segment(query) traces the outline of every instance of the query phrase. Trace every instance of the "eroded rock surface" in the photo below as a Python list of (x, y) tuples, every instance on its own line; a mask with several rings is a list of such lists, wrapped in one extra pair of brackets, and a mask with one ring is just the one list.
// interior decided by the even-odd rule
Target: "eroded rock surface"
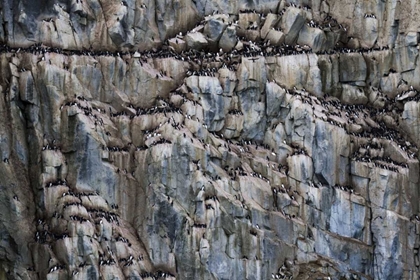
[(41, 1), (2, 1), (0, 100), (0, 279), (375, 279), (419, 279), (419, 137), (420, 69), (418, 65), (420, 3), (413, 1), (256, 1)]

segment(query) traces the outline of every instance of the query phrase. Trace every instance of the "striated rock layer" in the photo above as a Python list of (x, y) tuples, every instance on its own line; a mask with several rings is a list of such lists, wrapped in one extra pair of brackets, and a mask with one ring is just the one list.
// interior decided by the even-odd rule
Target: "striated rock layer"
[(416, 1), (331, 0), (313, 1), (149, 1), (61, 0), (53, 1), (5, 0), (1, 2), (0, 61), (0, 279), (381, 279), (419, 279), (419, 239), (420, 227), (419, 198), (420, 68), (418, 64), (420, 3)]

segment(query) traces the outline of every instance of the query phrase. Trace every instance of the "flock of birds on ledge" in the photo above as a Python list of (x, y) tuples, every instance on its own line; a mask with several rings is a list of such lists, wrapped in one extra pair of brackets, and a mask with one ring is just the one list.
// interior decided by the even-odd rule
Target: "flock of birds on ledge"
[[(119, 216), (116, 212), (118, 205), (110, 204), (112, 210), (108, 211), (99, 207), (93, 208), (83, 204), (83, 197), (87, 197), (89, 201), (92, 197), (100, 195), (98, 192), (79, 192), (71, 189), (65, 178), (47, 182), (44, 187), (48, 189), (62, 187), (66, 187), (69, 189), (63, 193), (59, 199), (64, 199), (68, 196), (72, 197), (73, 202), (65, 202), (60, 212), (64, 213), (67, 207), (73, 206), (86, 208), (88, 216), (85, 217), (75, 214), (67, 216), (72, 221), (80, 223), (93, 223), (95, 227), (101, 227), (105, 220), (110, 224), (116, 226), (120, 226), (119, 220)], [(37, 230), (35, 234), (34, 241), (52, 248), (54, 242), (71, 237), (68, 231), (63, 232), (51, 226), (49, 222), (45, 219), (37, 219)], [(98, 262), (99, 266), (110, 266), (117, 265), (123, 268), (131, 266), (136, 262), (143, 262), (145, 258), (143, 254), (139, 254), (136, 256), (129, 254), (125, 257), (117, 256), (115, 252), (107, 245), (104, 251), (99, 251), (99, 258)], [(109, 240), (106, 236), (102, 236), (101, 230), (98, 235), (96, 230), (90, 238), (91, 243), (94, 239), (99, 242), (103, 241), (107, 242), (109, 241), (125, 243), (128, 247), (132, 247), (130, 240), (117, 233), (112, 235), (112, 240)], [(163, 271), (159, 270), (155, 272), (143, 271), (140, 275), (141, 278), (161, 279), (170, 277), (172, 279), (176, 275)], [(49, 268), (47, 274), (61, 271), (71, 268), (62, 264), (57, 264), (58, 260), (51, 257), (47, 263), (56, 263)], [(72, 268), (71, 275), (75, 276), (92, 264), (82, 261)], [(52, 215), (52, 219), (67, 219), (56, 210)], [(29, 267), (27, 271), (35, 271), (35, 267)], [(108, 201), (105, 200), (108, 207)]]
[[(215, 52), (191, 49), (177, 54), (169, 45), (169, 40), (165, 41), (159, 50), (155, 49), (144, 51), (116, 51), (85, 49), (81, 50), (64, 49), (57, 47), (48, 47), (40, 43), (27, 47), (11, 47), (5, 44), (0, 45), (0, 52), (5, 53), (17, 53), (26, 52), (36, 54), (42, 54), (41, 60), (45, 60), (45, 54), (49, 52), (68, 55), (103, 56), (125, 57), (128, 56), (141, 59), (141, 61), (146, 62), (148, 58), (169, 58), (169, 57), (188, 62), (193, 62), (202, 65), (208, 62), (220, 61), (228, 65), (237, 63), (236, 58), (247, 57), (270, 56), (285, 56), (312, 53), (312, 49), (307, 45), (293, 45), (283, 44), (280, 46), (271, 45), (270, 40), (251, 41), (244, 37), (237, 37), (243, 44), (243, 48), (239, 50), (235, 49), (228, 53), (224, 53), (222, 50)], [(316, 28), (339, 32), (346, 32), (347, 28), (327, 13), (321, 23), (312, 20), (307, 20), (306, 24), (311, 27)], [(365, 53), (373, 51), (388, 50), (388, 46), (369, 48), (352, 49), (345, 46), (346, 42), (338, 42), (334, 49), (324, 50), (316, 53), (320, 55), (326, 54), (330, 55), (336, 53), (350, 53), (354, 52)], [(232, 21), (228, 22), (229, 25), (234, 25), (239, 29), (238, 20), (235, 20), (236, 14), (228, 14)], [(298, 6), (292, 3), (286, 5), (306, 10), (310, 10), (311, 6)], [(254, 28), (259, 27), (257, 22), (249, 22), (248, 30)], [(263, 24), (267, 14), (259, 13), (258, 14)], [(257, 13), (255, 10), (241, 10), (240, 13)], [(365, 18), (375, 18), (375, 14), (366, 14)], [(280, 16), (286, 11), (286, 7), (277, 14)], [(174, 38), (184, 38), (182, 32)], [(197, 24), (196, 28), (203, 24), (206, 22), (202, 21)], [(354, 38), (349, 36), (346, 40), (350, 40)], [(214, 14), (219, 13), (216, 10)], [(27, 70), (22, 68), (21, 71)], [(50, 18), (48, 21), (54, 20)]]
[[(224, 53), (221, 49), (217, 52), (208, 52), (201, 50), (189, 49), (178, 54), (169, 48), (165, 43), (160, 50), (148, 50), (143, 52), (131, 51), (118, 51), (112, 52), (108, 51), (88, 50), (64, 50), (59, 48), (46, 46), (40, 43), (27, 47), (11, 47), (4, 44), (0, 46), (0, 53), (10, 53), (14, 54), (25, 53), (30, 53), (41, 56), (38, 62), (46, 60), (45, 54), (50, 53), (56, 53), (70, 56), (74, 55), (78, 56), (82, 55), (95, 57), (100, 56), (105, 56), (120, 57), (127, 60), (131, 57), (140, 59), (141, 64), (146, 63), (148, 59), (152, 59), (173, 58), (179, 60), (196, 64), (205, 68), (200, 70), (191, 70), (187, 75), (209, 75), (215, 72), (210, 68), (206, 69), (206, 65), (212, 62), (220, 62), (229, 69), (234, 70), (234, 66), (240, 63), (241, 57), (249, 58), (254, 61), (259, 59), (260, 56), (266, 57), (271, 56), (286, 56), (312, 53), (311, 47), (305, 46), (284, 44), (281, 46), (258, 46), (258, 43), (248, 41), (250, 43), (244, 42), (244, 49), (240, 50), (233, 50), (228, 53)], [(387, 45), (382, 47), (353, 49), (345, 47), (340, 47), (327, 51), (323, 51), (316, 53), (319, 55), (325, 55), (353, 53), (368, 53), (372, 51), (379, 51), (390, 50)], [(27, 69), (21, 67), (20, 72), (25, 72)], [(68, 69), (68, 65), (63, 65), (63, 69)], [(161, 78), (162, 74), (156, 76), (156, 78)], [(245, 38), (239, 38), (245, 40)]]
[[(310, 105), (313, 111), (315, 111), (315, 106), (322, 106), (325, 117), (322, 117), (324, 121), (344, 129), (348, 134), (356, 137), (385, 139), (397, 142), (399, 148), (406, 152), (409, 158), (416, 158), (417, 148), (403, 137), (400, 132), (386, 125), (380, 118), (388, 114), (401, 113), (396, 105), (399, 101), (387, 98), (387, 106), (381, 109), (372, 108), (364, 105), (349, 105), (340, 103), (337, 99), (327, 97), (325, 98), (317, 98), (306, 93), (305, 90), (297, 90), (293, 89), (285, 91), (301, 100), (302, 102)], [(131, 110), (115, 112), (109, 107), (109, 111), (90, 106), (85, 98), (81, 96), (77, 96), (74, 101), (67, 102), (60, 108), (62, 109), (67, 106), (75, 106), (79, 109), (87, 116), (93, 118), (94, 126), (103, 126), (104, 122), (102, 118), (102, 114), (107, 114), (109, 118), (128, 117), (130, 120), (143, 115), (148, 115), (163, 114), (167, 119), (167, 123), (177, 130), (183, 130), (185, 123), (185, 119), (192, 119), (201, 122), (195, 116), (191, 116), (183, 113), (181, 106), (176, 106), (170, 102), (159, 100), (160, 105), (145, 109), (128, 105)], [(146, 145), (135, 147), (138, 150), (144, 150), (152, 146), (166, 143), (171, 144), (173, 140), (164, 138), (157, 130), (161, 128), (165, 123), (161, 123), (152, 130), (144, 130), (145, 140), (152, 138), (156, 140)], [(347, 124), (355, 123), (360, 117), (376, 119), (378, 126), (370, 128), (370, 131), (364, 130), (360, 133), (349, 132)], [(369, 162), (376, 159), (385, 161), (403, 167), (407, 167), (406, 164), (392, 162), (389, 158), (370, 158), (366, 151), (364, 154), (355, 154), (353, 158), (355, 160)], [(104, 146), (103, 149), (110, 152), (129, 151), (134, 147)], [(246, 150), (242, 147), (248, 142), (246, 140), (228, 140), (228, 144), (233, 144), (242, 146), (241, 152)], [(179, 90), (172, 93), (183, 96), (183, 103), (192, 102), (198, 106), (198, 102), (190, 100), (184, 96)], [(291, 146), (295, 149), (291, 156), (301, 154), (307, 154), (304, 149)], [(53, 140), (52, 145), (43, 146), (43, 149), (58, 149)], [(185, 118), (182, 122), (175, 121), (174, 115), (180, 115)], [(238, 115), (244, 114), (239, 110), (232, 110), (228, 113)], [(340, 118), (348, 119), (348, 123), (336, 121)], [(223, 134), (211, 132), (218, 137), (223, 138)], [(205, 144), (205, 139), (195, 139)], [(257, 145), (263, 146), (262, 143), (254, 142)], [(111, 136), (110, 132), (105, 132), (107, 136)], [(204, 123), (202, 128), (208, 128)], [(82, 101), (87, 105), (82, 105), (80, 101)], [(272, 129), (276, 128), (274, 123)], [(184, 138), (187, 137), (183, 132)], [(416, 90), (416, 98), (418, 95)], [(193, 138), (189, 139), (193, 142)], [(398, 170), (391, 168), (390, 170)]]
[[(93, 118), (96, 126), (103, 126), (102, 117), (117, 118), (122, 116), (132, 119), (141, 115), (154, 114), (164, 114), (167, 118), (167, 123), (178, 130), (183, 130), (185, 126), (185, 120), (192, 117), (183, 113), (182, 109), (170, 103), (161, 103), (160, 107), (156, 106), (148, 109), (130, 107), (133, 111), (115, 112), (110, 108), (106, 110), (90, 106), (88, 100), (81, 96), (75, 96), (74, 100), (66, 102), (60, 109), (63, 109), (68, 106), (75, 106), (87, 116)], [(368, 111), (374, 109), (361, 105), (345, 105), (334, 99), (322, 99), (309, 95), (305, 91), (293, 90), (286, 91), (311, 106), (320, 105), (330, 112), (345, 112), (350, 119), (352, 115), (363, 116), (373, 116), (388, 112), (391, 107), (378, 111)], [(407, 168), (407, 163), (398, 163), (387, 157), (370, 157), (370, 150), (378, 150), (382, 148), (378, 140), (373, 140), (370, 144), (360, 145), (359, 150), (352, 159), (359, 161), (374, 162), (378, 167), (398, 172), (398, 167)], [(414, 146), (404, 139), (397, 131), (385, 129), (378, 129), (362, 135), (353, 135), (363, 137), (386, 138), (397, 142), (400, 148), (410, 154), (411, 158), (415, 156), (410, 153)], [(235, 149), (241, 152), (248, 152), (252, 149), (270, 149), (269, 145), (249, 140), (228, 140), (224, 147), (231, 151)], [(39, 220), (39, 224), (42, 228), (36, 232), (35, 241), (42, 244), (69, 237), (67, 233), (54, 233), (50, 231), (44, 220)], [(90, 218), (94, 220), (96, 225), (100, 225), (104, 219), (119, 226), (118, 215), (113, 211), (118, 209), (118, 205), (112, 205), (113, 212), (87, 208)], [(111, 251), (107, 257), (104, 253), (100, 256), (99, 265), (116, 265), (117, 260), (119, 265), (124, 267), (132, 265), (134, 261), (144, 260), (142, 255), (135, 257), (131, 255), (126, 258), (114, 259)], [(247, 172), (241, 167), (234, 168), (225, 165), (224, 169), (235, 181), (237, 176), (252, 176), (270, 183), (268, 178), (256, 172)], [(281, 186), (273, 186), (272, 189), (275, 200), (279, 198), (277, 194), (282, 194), (295, 202), (300, 195), (296, 190), (282, 184)], [(174, 276), (169, 273), (160, 271), (155, 273), (143, 272), (141, 276), (156, 279)], [(63, 197), (72, 196), (79, 199), (83, 196), (99, 195), (96, 193), (89, 193), (77, 192), (69, 190), (63, 193)], [(42, 147), (42, 151), (51, 150), (61, 150), (60, 146), (55, 139), (51, 143), (47, 143)], [(104, 146), (103, 149), (112, 152), (129, 152), (134, 147), (108, 147)], [(291, 143), (290, 145), (293, 149), (293, 155), (308, 154), (304, 147)], [(144, 131), (145, 138), (160, 137), (158, 130), (162, 125), (161, 124), (153, 130)], [(351, 186), (333, 185), (332, 188), (347, 192), (351, 194), (357, 194)], [(50, 188), (58, 186), (68, 186), (65, 179), (47, 183), (45, 187)], [(209, 200), (218, 201), (217, 196), (209, 196), (205, 198), (207, 210), (215, 210), (214, 205)], [(81, 223), (90, 222), (86, 217), (73, 215), (68, 217), (73, 221)], [(272, 275), (273, 279), (287, 279), (285, 275), (292, 275), (281, 270), (280, 272)], [(67, 268), (65, 266), (56, 264), (49, 269), (50, 274)], [(277, 168), (281, 172), (288, 174), (288, 167), (280, 164), (275, 165), (271, 162), (273, 168)], [(277, 209), (288, 219), (298, 218), (292, 213), (288, 213), (282, 209)], [(121, 236), (116, 236), (114, 240), (124, 242), (131, 246), (130, 240)], [(80, 202), (69, 202), (64, 205), (63, 209), (72, 206), (82, 206)], [(250, 229), (250, 235), (258, 235), (259, 224)], [(184, 115), (184, 121), (177, 123), (173, 114)], [(190, 227), (206, 229), (207, 224), (195, 223)], [(76, 275), (87, 263), (81, 263), (78, 268), (73, 271), (71, 275)], [(324, 186), (309, 181), (311, 187), (318, 188)], [(52, 216), (57, 219), (64, 217), (56, 212)], [(223, 135), (219, 133), (211, 133), (216, 137), (222, 139)], [(150, 148), (146, 146), (134, 148), (136, 151)], [(244, 208), (248, 207), (240, 197), (235, 198), (241, 201)], [(202, 139), (196, 139), (192, 140), (208, 144)], [(195, 102), (184, 97), (184, 102)], [(199, 169), (200, 161), (193, 162)], [(270, 150), (271, 155), (275, 156), (274, 150)], [(183, 131), (183, 138), (188, 137)], [(183, 94), (178, 91), (172, 94)], [(380, 160), (388, 163), (383, 165)], [(213, 181), (221, 178), (214, 177)], [(250, 216), (245, 217), (251, 221)], [(157, 145), (156, 140), (152, 145)], [(166, 143), (158, 140), (159, 143)], [(414, 220), (418, 221), (418, 216)]]

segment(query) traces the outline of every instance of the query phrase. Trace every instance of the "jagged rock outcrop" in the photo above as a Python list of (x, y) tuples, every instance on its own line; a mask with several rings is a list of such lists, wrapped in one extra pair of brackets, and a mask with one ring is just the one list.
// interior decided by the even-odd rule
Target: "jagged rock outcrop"
[(105, 1), (101, 0), (37, 1), (1, 1), (2, 21), (0, 55), (0, 118), (0, 279), (381, 279), (419, 279), (419, 124), (420, 68), (418, 64), (420, 4), (414, 1), (227, 1)]

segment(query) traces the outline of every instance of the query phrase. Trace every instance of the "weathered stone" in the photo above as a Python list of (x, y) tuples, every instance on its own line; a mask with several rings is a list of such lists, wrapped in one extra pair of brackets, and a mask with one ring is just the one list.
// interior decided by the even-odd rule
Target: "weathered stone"
[(177, 38), (173, 38), (169, 40), (169, 45), (173, 48), (175, 52), (180, 53), (185, 50), (186, 50), (186, 42), (184, 40)]
[(236, 138), (240, 136), (242, 132), (243, 128), (244, 117), (240, 115), (227, 115), (225, 121), (223, 135), (228, 139)]
[(219, 41), (219, 47), (225, 52), (230, 52), (235, 47), (237, 43), (236, 28), (232, 26), (228, 26), (224, 31)]
[(337, 96), (341, 95), (341, 85), (339, 81), (339, 61), (337, 56), (333, 55), (334, 56), (327, 56), (329, 57), (321, 56), (318, 57), (318, 66), (320, 70), (321, 79), (322, 83), (322, 91), (328, 94), (333, 96)]
[(193, 33), (189, 33), (185, 36), (185, 40), (187, 44), (188, 48), (199, 50), (200, 50), (206, 47), (208, 42), (203, 34), (199, 32), (195, 32)]
[(243, 50), (244, 46), (245, 45), (241, 42), (243, 41), (238, 40), (238, 41), (235, 47), (235, 50), (239, 50), (237, 51)]
[(213, 46), (217, 44), (225, 30), (228, 24), (224, 22), (226, 21), (227, 23), (227, 16), (225, 19), (221, 18), (212, 18), (208, 19), (204, 27), (204, 29), (203, 33), (206, 37), (206, 38), (211, 48), (212, 44)]
[(208, 127), (209, 131), (220, 131), (224, 125), (224, 117), (227, 112), (228, 108), (228, 104), (222, 94), (223, 90), (217, 78), (213, 77), (192, 76), (186, 79), (186, 83), (187, 85), (197, 97), (199, 99), (204, 111), (204, 122)]
[(237, 83), (236, 74), (236, 73), (226, 68), (220, 68), (218, 72), (219, 76), (219, 80), (221, 85), (223, 89), (223, 93), (227, 95), (228, 96), (233, 96), (234, 91)]
[(261, 20), (258, 14), (254, 13), (239, 13), (238, 24), (239, 29), (237, 31), (238, 35), (241, 36), (245, 36), (247, 31), (249, 31), (250, 27), (257, 29), (259, 29), (260, 24), (260, 20)]
[(418, 38), (420, 6), (416, 1), (331, 0), (313, 1), (308, 9), (306, 1), (205, 1), (201, 0), (117, 1), (36, 1), (20, 0), (3, 2), (0, 38), (4, 45), (0, 57), (0, 203), (0, 279), (138, 279), (142, 278), (195, 279), (261, 279), (282, 278), (305, 279), (418, 279), (420, 225), (416, 216), (419, 212), (418, 111), (417, 92), (420, 88), (418, 58)]
[(371, 88), (368, 95), (369, 103), (373, 105), (372, 106), (376, 108), (381, 109), (386, 105), (386, 100), (380, 93), (377, 89)]
[[(320, 78), (320, 72), (317, 61), (317, 56), (313, 54), (310, 55), (302, 54), (303, 55), (279, 57), (277, 59), (276, 67), (274, 67), (272, 76), (277, 81), (275, 82), (287, 88), (291, 88), (296, 87), (301, 89), (303, 88), (317, 96), (322, 96), (322, 86)], [(302, 73), (310, 73), (307, 75)]]
[(361, 104), (365, 104), (369, 101), (365, 94), (363, 90), (363, 88), (359, 87), (352, 86), (347, 84), (343, 84), (343, 88), (341, 98), (342, 102), (346, 104), (354, 104), (352, 105)]
[(360, 33), (362, 34), (361, 43), (361, 47), (366, 48), (372, 48), (375, 44), (377, 40), (378, 36), (378, 19), (376, 18), (370, 17), (366, 17), (363, 23), (363, 28), (364, 32)]
[(319, 52), (323, 50), (325, 46), (326, 41), (326, 37), (323, 31), (317, 28), (313, 28), (306, 25), (303, 25), (302, 29), (300, 30), (299, 35), (297, 41), (298, 44), (303, 45), (307, 45), (311, 47), (314, 52)]
[[(343, 129), (334, 129), (334, 127), (329, 124), (322, 121), (316, 121), (315, 133), (314, 137), (315, 141), (312, 156), (317, 159), (314, 163), (314, 173), (318, 180), (324, 184), (333, 185), (337, 184), (342, 185), (346, 185), (349, 179), (346, 171), (348, 168), (349, 162), (348, 157), (350, 154), (349, 146), (350, 138)], [(340, 141), (336, 142), (332, 139), (340, 139)], [(343, 145), (338, 143), (344, 143)]]
[(299, 33), (305, 22), (305, 15), (302, 10), (293, 7), (289, 7), (285, 12), (282, 17), (281, 22), (281, 26), (283, 31), (286, 35), (285, 38), (285, 43), (287, 44), (291, 44), (295, 43), (298, 37)]
[(280, 31), (272, 29), (273, 30), (269, 30), (266, 36), (266, 40), (271, 42), (270, 43), (270, 44), (276, 46), (280, 46), (284, 43), (285, 37), (284, 33)]
[(405, 45), (408, 46), (416, 46), (419, 41), (419, 36), (417, 32), (408, 32), (405, 39)]
[(413, 46), (409, 46), (407, 47), (402, 47), (394, 49), (393, 63), (393, 67), (396, 71), (400, 72), (404, 72), (415, 69), (416, 65), (416, 61), (418, 57), (418, 51), (417, 47)]
[(312, 179), (314, 171), (312, 160), (310, 157), (303, 155), (297, 155), (295, 156), (290, 156), (287, 160), (290, 167), (290, 174), (291, 178), (300, 182), (307, 182)]
[(285, 95), (286, 91), (275, 83), (271, 82), (268, 82), (266, 86), (266, 92), (267, 116), (270, 117), (275, 117), (279, 115), (280, 113), (281, 103), (282, 105)]
[(398, 95), (398, 91), (396, 91), (398, 85), (401, 80), (401, 75), (398, 73), (388, 73), (390, 74), (386, 76), (381, 78), (380, 83), (381, 88), (384, 93), (390, 98), (394, 98)]
[(367, 74), (367, 69), (366, 62), (362, 55), (358, 53), (353, 53), (351, 54), (344, 54), (340, 55), (339, 60), (339, 64), (340, 82), (348, 82), (365, 81)]
[(404, 130), (410, 137), (412, 141), (416, 141), (417, 146), (418, 145), (420, 144), (420, 140), (416, 137), (420, 131), (420, 121), (418, 117), (420, 106), (418, 102), (410, 101), (406, 103), (405, 103), (401, 121), (402, 121), (402, 127)]
[(277, 25), (278, 21), (278, 15), (270, 13), (266, 16), (266, 18), (264, 24), (261, 29), (261, 38), (265, 40), (267, 35), (273, 27)]
[(243, 137), (262, 139), (263, 135), (263, 131), (265, 124), (265, 108), (264, 101), (262, 97), (267, 79), (267, 73), (265, 67), (265, 60), (262, 56), (256, 59), (258, 60), (244, 59), (237, 73), (238, 77), (237, 93), (239, 97), (240, 105), (244, 114), (244, 124)]

